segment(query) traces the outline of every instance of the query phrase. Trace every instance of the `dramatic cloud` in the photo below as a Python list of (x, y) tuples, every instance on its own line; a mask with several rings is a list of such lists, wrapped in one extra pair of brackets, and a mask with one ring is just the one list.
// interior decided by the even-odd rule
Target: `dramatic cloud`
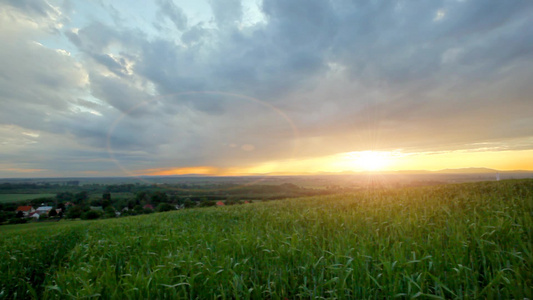
[(162, 18), (166, 17), (174, 24), (177, 30), (183, 31), (187, 26), (187, 17), (183, 11), (178, 7), (170, 0), (157, 0), (157, 5), (159, 6), (158, 17)]
[(250, 167), (271, 161), (326, 156), (344, 152), (372, 150), (401, 150), (407, 152), (461, 150), (476, 151), (488, 145), (494, 150), (533, 150), (533, 30), (533, 2), (486, 0), (452, 1), (379, 1), (265, 0), (261, 2), (232, 0), (191, 3), (168, 0), (158, 0), (146, 7), (121, 1), (94, 3), (79, 1), (4, 1), (0, 6), (0, 64), (0, 134), (4, 171), (0, 176), (15, 176), (25, 170), (48, 170), (54, 174), (123, 174), (123, 170), (108, 162), (115, 160), (129, 172), (148, 169), (206, 166), (225, 169)]

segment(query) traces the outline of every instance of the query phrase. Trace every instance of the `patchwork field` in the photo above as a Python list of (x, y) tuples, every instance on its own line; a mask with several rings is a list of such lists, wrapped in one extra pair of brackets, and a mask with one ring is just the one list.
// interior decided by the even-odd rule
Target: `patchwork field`
[(20, 202), (22, 201), (35, 199), (42, 198), (53, 197), (56, 195), (54, 194), (45, 193), (42, 193), (38, 194), (0, 194), (0, 203), (7, 203)]
[(533, 249), (533, 180), (521, 180), (401, 189), (380, 189), (340, 195), (299, 198), (234, 206), (205, 208), (97, 221), (66, 221), (0, 227), (0, 298), (28, 299), (83, 298), (95, 297), (104, 299), (207, 298), (281, 299), (288, 298), (409, 298), (416, 297), (442, 299), (470, 298), (532, 299)]

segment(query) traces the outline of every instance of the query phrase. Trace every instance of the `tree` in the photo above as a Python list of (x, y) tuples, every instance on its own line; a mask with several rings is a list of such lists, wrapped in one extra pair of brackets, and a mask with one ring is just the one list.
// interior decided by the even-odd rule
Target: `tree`
[(102, 207), (105, 208), (111, 205), (111, 193), (109, 192), (104, 192), (102, 196)]
[(57, 202), (61, 203), (64, 202), (73, 201), (76, 197), (77, 199), (77, 195), (78, 194), (74, 195), (70, 192), (62, 192), (57, 194), (56, 195), (55, 199), (56, 197)]
[(16, 214), (16, 218), (20, 218), (19, 219), (24, 217), (24, 213), (22, 211), (18, 211)]
[(135, 197), (136, 203), (137, 204), (145, 204), (150, 202), (150, 198), (149, 194), (145, 191), (141, 191), (136, 194), (136, 199)]
[(82, 208), (79, 206), (75, 206), (71, 208), (70, 208), (67, 213), (66, 217), (70, 219), (73, 219), (80, 218), (83, 212)]
[(171, 204), (165, 203), (159, 203), (157, 207), (156, 206), (156, 211), (161, 212), (167, 211), (174, 210), (174, 208)]
[(166, 193), (159, 191), (157, 191), (152, 194), (151, 200), (153, 204), (166, 203), (168, 203), (168, 197)]
[(196, 202), (188, 199), (184, 201), (184, 207), (186, 208), (190, 208), (196, 206), (197, 204)]
[(8, 223), (11, 224), (22, 224), (27, 222), (27, 220), (23, 218), (22, 219), (16, 218), (12, 218), (14, 219), (10, 219)]
[(89, 204), (91, 206), (103, 206), (103, 202), (102, 204), (103, 201), (99, 199), (93, 199), (95, 200), (91, 200)]
[(49, 217), (53, 217), (57, 216), (57, 212), (56, 209), (51, 209), (48, 214)]
[(30, 204), (33, 206), (41, 206), (41, 204), (46, 203), (50, 203), (54, 202), (54, 203), (58, 201), (57, 198), (51, 197), (42, 197), (38, 198), (30, 200)]
[(114, 206), (107, 206), (105, 209), (104, 217), (105, 216), (107, 218), (112, 218), (116, 217), (116, 213), (114, 208), (112, 207)]
[(133, 208), (134, 214), (142, 214), (143, 212), (143, 208), (139, 205), (137, 205)]
[(87, 200), (88, 198), (88, 192), (86, 191), (83, 191), (76, 193), (74, 196), (75, 201), (74, 202), (79, 204)]
[(133, 209), (137, 203), (138, 204), (135, 199), (130, 199), (127, 201), (127, 205), (128, 209)]
[(216, 205), (216, 201), (210, 201), (207, 200), (199, 202), (199, 207), (207, 207), (214, 206)]
[(8, 221), (8, 214), (4, 212), (0, 211), (0, 223), (2, 223), (6, 221), (7, 219)]
[(101, 214), (100, 212), (93, 210), (89, 210), (81, 215), (81, 219), (86, 220), (92, 220), (100, 218)]

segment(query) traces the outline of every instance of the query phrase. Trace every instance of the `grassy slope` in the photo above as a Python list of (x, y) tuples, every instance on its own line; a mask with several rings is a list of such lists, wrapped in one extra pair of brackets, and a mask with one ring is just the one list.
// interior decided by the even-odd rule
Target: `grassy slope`
[(18, 225), (21, 231), (0, 229), (0, 293), (21, 298), (36, 297), (43, 298), (100, 296), (104, 298), (213, 298), (217, 295), (233, 298), (308, 298), (315, 297), (364, 298), (433, 295), (437, 298), (532, 298), (533, 180), (441, 186), (411, 189), (373, 191), (347, 195), (295, 199), (221, 208), (194, 209), (177, 212), (91, 222), (60, 222), (55, 226)]

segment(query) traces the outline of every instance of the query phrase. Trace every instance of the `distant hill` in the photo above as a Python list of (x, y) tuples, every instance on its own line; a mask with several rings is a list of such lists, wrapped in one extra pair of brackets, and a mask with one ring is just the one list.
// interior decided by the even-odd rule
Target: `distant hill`
[(451, 174), (469, 174), (490, 173), (495, 173), (502, 172), (497, 170), (488, 168), (461, 168), (457, 169), (445, 169), (437, 171), (432, 172), (432, 173)]

